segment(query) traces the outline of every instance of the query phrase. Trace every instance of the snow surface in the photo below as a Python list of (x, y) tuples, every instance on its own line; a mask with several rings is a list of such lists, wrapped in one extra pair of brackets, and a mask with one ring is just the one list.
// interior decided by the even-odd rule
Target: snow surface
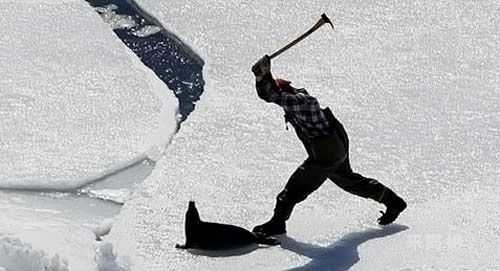
[[(498, 210), (500, 186), (500, 102), (500, 2), (493, 0), (473, 1), (457, 0), (353, 1), (178, 1), (138, 0), (139, 5), (197, 50), (204, 61), (205, 94), (148, 179), (124, 206), (109, 237), (119, 253), (129, 255), (134, 270), (357, 270), (500, 270), (500, 215)], [(293, 171), (306, 156), (292, 131), (285, 131), (281, 109), (258, 100), (250, 67), (262, 55), (271, 53), (309, 28), (324, 12), (333, 18), (336, 29), (325, 27), (272, 62), (275, 75), (289, 79), (297, 86), (306, 88), (326, 106), (330, 106), (345, 125), (351, 138), (351, 158), (354, 169), (365, 175), (375, 177), (401, 194), (410, 206), (394, 226), (379, 228), (375, 223), (380, 205), (345, 193), (334, 185), (327, 183), (296, 208), (281, 246), (244, 252), (237, 256), (195, 254), (174, 248), (174, 244), (184, 242), (183, 221), (188, 200), (196, 200), (202, 219), (252, 228), (270, 217), (275, 197)]]
[[(108, 198), (116, 202), (124, 201), (130, 192), (117, 189), (125, 187), (132, 188), (138, 178), (144, 178), (153, 164), (146, 157), (153, 159), (159, 157), (177, 128), (177, 100), (172, 93), (114, 34), (111, 29), (85, 1), (55, 1), (0, 1), (0, 113), (0, 188), (8, 188), (0, 192), (0, 270), (73, 270), (128, 270), (126, 258), (114, 252), (109, 242), (97, 242), (96, 238), (108, 233), (112, 224), (111, 218), (119, 212), (120, 205), (91, 197)], [(75, 190), (106, 176), (107, 181), (86, 186), (84, 191)], [(67, 193), (43, 192), (39, 190), (71, 190)], [(15, 189), (35, 190), (30, 192)]]
[(0, 3), (0, 23), (2, 27), (0, 38), (0, 87), (0, 149), (3, 154), (0, 158), (0, 188), (45, 189), (67, 190), (78, 188), (144, 159), (148, 155), (154, 158), (161, 154), (177, 127), (176, 118), (177, 101), (168, 88), (123, 45), (91, 7), (85, 1), (45, 2), (35, 3), (31, 1), (4, 2)]
[[(32, 270), (43, 270), (44, 265), (36, 265), (40, 261), (47, 261), (58, 256), (60, 263), (66, 262), (70, 270), (95, 270), (95, 249), (94, 244), (95, 236), (88, 226), (96, 223), (96, 221), (79, 219), (94, 208), (107, 208), (103, 203), (92, 206), (86, 206), (80, 201), (66, 197), (55, 199), (48, 196), (36, 195), (31, 196), (25, 195), (17, 195), (12, 192), (0, 192), (0, 210), (2, 214), (0, 221), (0, 238), (3, 248), (0, 252), (0, 265), (9, 270), (29, 270), (23, 263), (27, 264), (32, 262), (34, 268), (42, 268)], [(94, 219), (98, 220), (99, 216), (93, 215)], [(19, 254), (23, 256), (21, 262)], [(54, 205), (61, 206), (55, 209)]]
[(68, 271), (67, 263), (65, 261), (61, 261), (58, 255), (51, 258), (48, 258), (43, 251), (39, 251), (33, 250), (31, 246), (23, 243), (19, 239), (3, 238), (0, 241), (0, 265), (1, 263), (0, 270), (4, 271), (6, 270), (29, 271)]

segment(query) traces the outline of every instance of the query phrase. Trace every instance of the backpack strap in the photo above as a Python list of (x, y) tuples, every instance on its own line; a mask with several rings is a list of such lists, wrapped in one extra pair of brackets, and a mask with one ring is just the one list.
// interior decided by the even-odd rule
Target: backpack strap
[(332, 132), (337, 134), (341, 139), (345, 145), (346, 149), (348, 149), (349, 143), (348, 137), (343, 125), (338, 120), (334, 115), (328, 106), (326, 108), (322, 110), (325, 115), (325, 116), (330, 123)]

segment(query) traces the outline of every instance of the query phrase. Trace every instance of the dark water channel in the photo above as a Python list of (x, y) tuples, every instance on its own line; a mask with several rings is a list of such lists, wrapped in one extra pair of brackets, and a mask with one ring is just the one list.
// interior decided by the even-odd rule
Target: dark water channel
[(116, 34), (140, 59), (149, 68), (171, 89), (179, 100), (179, 124), (187, 118), (190, 113), (194, 110), (195, 104), (200, 98), (203, 92), (204, 82), (202, 72), (204, 61), (187, 46), (183, 44), (176, 36), (166, 30), (158, 21), (142, 11), (132, 0), (86, 0), (101, 16), (113, 29)]

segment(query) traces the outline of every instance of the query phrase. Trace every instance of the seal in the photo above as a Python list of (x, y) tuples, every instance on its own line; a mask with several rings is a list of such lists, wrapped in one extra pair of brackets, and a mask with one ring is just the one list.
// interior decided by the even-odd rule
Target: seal
[(194, 201), (190, 201), (188, 207), (185, 218), (185, 231), (186, 241), (184, 245), (177, 244), (175, 248), (184, 249), (219, 250), (223, 250), (234, 249), (254, 244), (260, 245), (260, 244), (269, 246), (278, 245), (280, 242), (275, 238), (259, 236), (241, 227), (225, 224), (206, 222), (201, 220)]

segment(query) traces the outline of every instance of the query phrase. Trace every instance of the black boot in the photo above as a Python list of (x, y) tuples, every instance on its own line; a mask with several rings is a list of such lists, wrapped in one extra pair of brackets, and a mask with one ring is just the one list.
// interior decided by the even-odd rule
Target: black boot
[(285, 234), (286, 232), (286, 220), (288, 220), (296, 203), (292, 200), (286, 188), (277, 196), (276, 205), (274, 211), (273, 217), (267, 222), (263, 224), (254, 227), (253, 232), (259, 236), (265, 237), (274, 235)]
[(253, 231), (257, 236), (262, 237), (268, 237), (268, 236), (284, 234), (286, 233), (286, 222), (282, 220), (278, 220), (273, 217), (267, 222), (261, 225), (255, 226), (253, 229)]
[(387, 189), (381, 201), (387, 208), (385, 213), (381, 211), (382, 215), (378, 220), (379, 225), (387, 225), (395, 221), (401, 212), (405, 210), (407, 206), (406, 202), (391, 190)]

